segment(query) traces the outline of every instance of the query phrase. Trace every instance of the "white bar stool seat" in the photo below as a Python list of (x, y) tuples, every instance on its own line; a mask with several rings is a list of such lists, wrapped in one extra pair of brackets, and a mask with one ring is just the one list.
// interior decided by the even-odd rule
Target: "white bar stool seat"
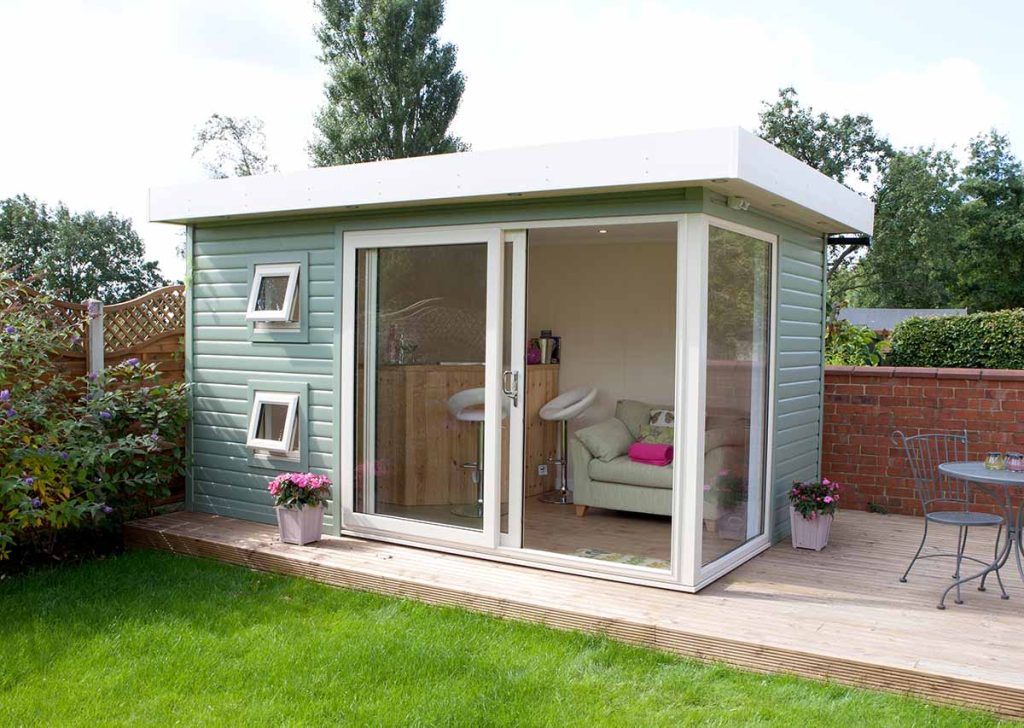
[(551, 493), (545, 494), (538, 499), (542, 502), (565, 505), (573, 503), (572, 493), (567, 488), (567, 477), (568, 433), (567, 422), (583, 414), (594, 402), (598, 393), (596, 388), (581, 386), (562, 393), (544, 405), (538, 413), (542, 420), (559, 422), (559, 430), (560, 452), (556, 458), (549, 458), (549, 462), (559, 465), (559, 488)]

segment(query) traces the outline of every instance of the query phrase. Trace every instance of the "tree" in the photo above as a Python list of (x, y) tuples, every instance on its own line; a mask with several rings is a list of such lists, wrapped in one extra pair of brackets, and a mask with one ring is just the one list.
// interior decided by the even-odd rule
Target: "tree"
[(815, 114), (813, 107), (803, 107), (793, 86), (779, 89), (779, 97), (774, 103), (762, 102), (757, 135), (826, 175), (844, 184), (851, 176), (865, 183), (884, 168), (893, 151), (890, 142), (875, 130), (872, 119), (864, 114), (833, 117), (824, 112)]
[[(763, 101), (756, 133), (762, 138), (817, 170), (843, 184), (852, 178), (865, 183), (882, 173), (893, 152), (890, 142), (875, 130), (872, 119), (864, 114), (834, 117), (824, 112), (816, 113), (811, 106), (804, 107), (799, 101), (797, 91), (792, 87), (779, 89), (779, 97), (772, 103)], [(829, 246), (829, 276), (833, 276), (840, 270), (851, 266), (861, 246), (855, 243)], [(833, 293), (839, 293), (833, 286)]]
[(957, 250), (963, 240), (964, 228), (962, 211), (963, 195), (959, 188), (961, 178), (956, 160), (951, 152), (930, 147), (894, 154), (882, 175), (876, 190), (875, 226), (872, 244), (857, 268), (858, 282), (847, 288), (862, 287), (855, 295), (857, 303), (869, 306), (927, 308), (947, 307), (955, 303), (954, 285), (957, 277), (956, 269), (960, 259)]
[(465, 81), (463, 74), (456, 70), (456, 46), (438, 41), (437, 33), (444, 19), (444, 0), (318, 0), (317, 7), (324, 19), (316, 32), (322, 48), (320, 59), (328, 68), (329, 78), (325, 85), (326, 102), (316, 117), (316, 138), (308, 147), (315, 166), (323, 166), (464, 151), (469, 147), (447, 131), (461, 102)]
[(1008, 138), (993, 130), (971, 140), (969, 147), (969, 160), (963, 171), (963, 181), (960, 188), (965, 200), (962, 212), (965, 228), (965, 238), (958, 251), (956, 294), (960, 303), (973, 309), (990, 311), (1007, 308), (1024, 307), (1024, 172), (1020, 161), (1011, 154)]
[(112, 212), (100, 215), (93, 212), (73, 213), (61, 202), (53, 209), (24, 195), (0, 201), (0, 269), (9, 270), (16, 280), (30, 280), (35, 288), (53, 296), (74, 301), (96, 298), (110, 303), (129, 299), (166, 284), (155, 261), (144, 261), (144, 245), (129, 219), (119, 217)]
[(214, 178), (226, 178), (230, 176), (250, 176), (276, 171), (276, 166), (268, 162), (263, 121), (256, 117), (235, 117), (215, 113), (211, 115), (197, 131), (194, 140), (193, 158), (199, 156), (204, 169)]

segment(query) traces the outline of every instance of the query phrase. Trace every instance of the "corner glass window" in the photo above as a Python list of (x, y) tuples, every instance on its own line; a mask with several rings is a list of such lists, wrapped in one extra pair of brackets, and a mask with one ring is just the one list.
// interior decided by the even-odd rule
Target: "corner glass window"
[(299, 283), (299, 263), (284, 264), (256, 265), (246, 311), (246, 319), (253, 322), (294, 323), (298, 321), (299, 311), (297, 290)]
[(771, 242), (712, 225), (709, 230), (707, 316), (707, 361), (703, 524), (702, 561), (705, 565), (764, 533), (764, 507), (767, 491), (765, 461), (768, 426), (767, 409), (769, 392), (771, 319), (772, 247)]
[(282, 457), (298, 457), (299, 427), (297, 415), (299, 394), (267, 392), (256, 392), (254, 395), (246, 445), (251, 449)]

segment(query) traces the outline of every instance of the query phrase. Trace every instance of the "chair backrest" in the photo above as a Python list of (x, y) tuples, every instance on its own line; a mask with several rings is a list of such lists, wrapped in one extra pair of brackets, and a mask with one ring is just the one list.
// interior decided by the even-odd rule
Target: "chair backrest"
[(916, 490), (925, 512), (936, 510), (934, 506), (941, 503), (961, 505), (966, 507), (970, 500), (969, 487), (965, 482), (951, 478), (941, 473), (937, 467), (943, 462), (967, 461), (968, 449), (967, 431), (959, 433), (931, 433), (908, 436), (898, 430), (892, 437), (894, 442), (902, 445), (911, 467)]

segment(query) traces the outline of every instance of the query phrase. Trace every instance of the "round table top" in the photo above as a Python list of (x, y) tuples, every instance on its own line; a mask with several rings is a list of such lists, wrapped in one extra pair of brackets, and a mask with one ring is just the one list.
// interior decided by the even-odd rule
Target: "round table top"
[(1013, 472), (1005, 470), (992, 470), (986, 469), (982, 461), (973, 461), (969, 462), (947, 462), (939, 465), (939, 471), (954, 478), (976, 482), (1015, 486), (1024, 486), (1024, 472)]

